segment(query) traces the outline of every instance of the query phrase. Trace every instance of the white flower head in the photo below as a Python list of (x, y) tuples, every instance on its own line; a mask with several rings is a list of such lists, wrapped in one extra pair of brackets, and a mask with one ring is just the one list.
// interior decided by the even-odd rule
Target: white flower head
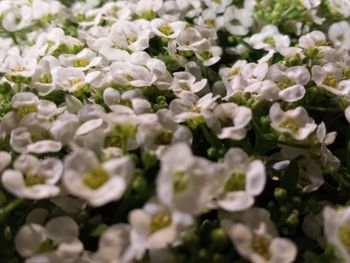
[(161, 167), (157, 179), (157, 196), (160, 202), (169, 207), (184, 213), (197, 214), (202, 213), (219, 189), (225, 174), (223, 170), (223, 166), (219, 164), (214, 164), (203, 158), (193, 156), (191, 150), (187, 144), (183, 143), (176, 143), (169, 148), (163, 155), (161, 161)]
[(308, 83), (310, 79), (310, 73), (305, 67), (301, 66), (296, 66), (288, 68), (283, 65), (278, 63), (271, 66), (268, 73), (268, 78), (276, 83), (277, 88), (279, 89), (278, 94), (281, 99), (288, 102), (294, 102), (299, 100), (303, 98), (305, 94), (305, 90), (304, 85)]
[(226, 166), (228, 171), (223, 186), (223, 191), (216, 197), (218, 206), (223, 209), (229, 211), (242, 211), (252, 206), (254, 202), (254, 196), (258, 195), (263, 191), (266, 181), (266, 176), (265, 167), (262, 161), (258, 160), (249, 160), (248, 155), (242, 150), (238, 148), (232, 148), (225, 154), (224, 163)]
[(271, 263), (275, 262), (284, 263), (289, 263), (294, 262), (297, 254), (297, 249), (294, 243), (288, 239), (279, 237), (277, 235), (275, 227), (272, 222), (268, 213), (265, 209), (257, 208), (253, 208), (239, 213), (228, 215), (224, 215), (221, 224), (228, 234), (234, 244), (236, 249), (240, 255), (254, 263)]
[(330, 244), (334, 245), (337, 252), (344, 261), (346, 262), (350, 260), (350, 249), (348, 240), (350, 236), (350, 208), (347, 207), (337, 210), (331, 207), (325, 207), (323, 211), (324, 227), (324, 233), (327, 240)]
[(288, 35), (284, 35), (280, 34), (278, 29), (276, 26), (272, 25), (267, 25), (262, 28), (261, 32), (257, 33), (246, 39), (247, 42), (255, 49), (263, 49), (268, 51), (270, 50), (274, 50), (278, 51), (283, 49), (289, 47), (290, 43), (290, 39)]
[(243, 106), (239, 106), (233, 103), (223, 103), (214, 108), (212, 113), (205, 114), (205, 119), (208, 126), (215, 131), (219, 139), (226, 139), (239, 140), (243, 139), (246, 135), (248, 126), (252, 118), (252, 112), (250, 108)]
[(185, 28), (185, 24), (183, 21), (179, 21), (169, 22), (161, 18), (156, 18), (151, 21), (151, 28), (154, 33), (158, 36), (166, 38), (171, 39), (177, 38), (180, 34)]
[(333, 42), (334, 45), (343, 49), (348, 50), (350, 49), (350, 26), (349, 22), (345, 21), (341, 21), (341, 22), (334, 23), (329, 27), (328, 32), (329, 39)]
[(5, 170), (2, 176), (2, 183), (6, 190), (19, 197), (34, 199), (42, 199), (58, 195), (60, 191), (59, 187), (55, 185), (59, 180), (63, 171), (63, 165), (61, 161), (55, 158), (49, 158), (42, 160), (40, 160), (31, 155), (21, 155), (14, 161), (14, 169)]
[(249, 32), (249, 28), (253, 25), (254, 22), (253, 17), (253, 12), (251, 9), (247, 8), (238, 9), (236, 6), (232, 5), (228, 7), (227, 7), (224, 13), (224, 26), (227, 31), (232, 34), (241, 36), (245, 35)]
[(275, 103), (271, 106), (269, 116), (271, 121), (271, 125), (274, 129), (280, 133), (285, 133), (291, 136), (295, 139), (301, 141), (306, 139), (312, 132), (316, 130), (317, 126), (312, 118), (309, 117), (307, 111), (302, 107), (298, 107), (294, 109), (284, 112), (278, 103)]
[(63, 216), (61, 217), (57, 217), (52, 219), (46, 223), (45, 227), (35, 223), (29, 223), (22, 226), (17, 233), (15, 239), (15, 245), (16, 249), (21, 256), (27, 258), (27, 262), (64, 262), (64, 261), (77, 259), (83, 250), (83, 244), (78, 240), (79, 228), (75, 221), (69, 217)]
[(117, 200), (122, 196), (127, 184), (131, 178), (133, 171), (133, 167), (131, 161), (128, 157), (123, 157), (100, 163), (95, 153), (89, 150), (83, 149), (77, 149), (66, 157), (64, 164), (65, 166), (65, 171), (63, 177), (63, 182), (65, 187), (71, 195), (77, 196), (83, 199), (93, 206), (100, 206), (112, 201)]

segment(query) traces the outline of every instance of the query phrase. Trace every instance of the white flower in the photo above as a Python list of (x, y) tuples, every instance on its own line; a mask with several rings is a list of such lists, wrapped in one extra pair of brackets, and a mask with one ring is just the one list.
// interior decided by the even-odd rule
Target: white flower
[(196, 81), (196, 78), (191, 73), (187, 72), (176, 72), (173, 74), (174, 78), (171, 84), (170, 89), (174, 91), (176, 93), (180, 93), (184, 90), (186, 91), (190, 91), (193, 93), (200, 93), (206, 87), (207, 83), (207, 79), (201, 79), (200, 81)]
[(268, 78), (276, 83), (277, 88), (279, 89), (278, 94), (281, 99), (288, 102), (294, 102), (300, 100), (304, 97), (305, 93), (305, 89), (303, 85), (307, 84), (310, 79), (310, 73), (305, 67), (301, 66), (296, 66), (288, 68), (283, 65), (278, 63), (271, 66), (268, 73)]
[(341, 21), (341, 22), (334, 23), (329, 27), (328, 32), (329, 39), (332, 41), (334, 45), (338, 46), (343, 49), (348, 50), (350, 49), (350, 26), (349, 22), (345, 21)]
[(350, 207), (346, 207), (338, 210), (336, 210), (330, 207), (326, 207), (323, 211), (324, 227), (324, 233), (328, 242), (333, 245), (341, 258), (347, 263), (350, 259), (350, 247), (349, 243), (350, 233), (350, 229), (349, 225), (350, 219)]
[(74, 136), (76, 130), (78, 129), (79, 125), (79, 120), (77, 116), (68, 112), (64, 112), (63, 114), (59, 115), (57, 119), (53, 122), (51, 127), (50, 128), (50, 132), (53, 136), (54, 139), (62, 143), (62, 145), (66, 145), (70, 143), (72, 140)]
[(60, 160), (53, 158), (49, 158), (40, 160), (31, 155), (21, 155), (14, 161), (14, 169), (5, 170), (2, 176), (2, 183), (6, 190), (17, 196), (32, 199), (42, 199), (58, 195), (60, 191), (59, 187), (55, 185), (59, 180), (63, 171), (63, 165)]
[(221, 58), (222, 52), (222, 48), (218, 46), (213, 46), (209, 41), (205, 41), (200, 44), (195, 52), (196, 57), (202, 62), (204, 66), (210, 66), (218, 62)]
[(33, 22), (32, 15), (32, 9), (27, 5), (22, 5), (18, 7), (15, 6), (3, 14), (2, 21), (2, 26), (6, 31), (13, 32), (24, 29), (24, 28), (29, 27), (32, 23)]
[(151, 201), (144, 205), (143, 209), (136, 209), (129, 212), (129, 222), (132, 228), (131, 233), (131, 247), (137, 247), (141, 250), (142, 248), (151, 250), (165, 248), (169, 245), (177, 241), (182, 233), (194, 222), (191, 216), (177, 211), (172, 211), (165, 207)]
[(225, 139), (240, 140), (244, 138), (247, 132), (248, 126), (252, 118), (252, 112), (250, 108), (243, 106), (239, 106), (233, 103), (223, 103), (215, 107), (214, 111), (205, 115), (205, 120), (208, 126), (215, 131), (219, 139)]
[(335, 63), (328, 63), (322, 66), (316, 65), (312, 67), (312, 77), (316, 84), (331, 93), (338, 96), (345, 96), (350, 98), (350, 80), (342, 80), (343, 76), (343, 69)]
[(179, 21), (169, 22), (165, 20), (160, 18), (156, 18), (151, 21), (151, 28), (154, 33), (158, 36), (166, 38), (171, 39), (177, 38), (184, 29), (185, 28), (185, 24), (183, 21)]
[(263, 49), (268, 51), (271, 50), (276, 50), (278, 51), (283, 49), (289, 47), (290, 43), (290, 39), (288, 35), (284, 35), (280, 34), (277, 27), (273, 25), (265, 25), (260, 32), (253, 35), (249, 38), (246, 39), (247, 43), (248, 43), (255, 49)]
[(221, 224), (228, 234), (235, 246), (235, 247), (239, 254), (253, 263), (289, 263), (294, 262), (297, 254), (297, 249), (294, 243), (289, 240), (289, 239), (278, 237), (275, 227), (271, 221), (269, 213), (265, 209), (257, 208), (252, 208), (243, 212), (228, 215), (224, 215)]
[(345, 18), (350, 16), (350, 2), (346, 0), (328, 0), (328, 3), (332, 11), (334, 11), (340, 14), (345, 17)]
[(130, 226), (125, 224), (117, 224), (111, 226), (102, 234), (100, 238), (97, 252), (92, 256), (93, 262), (104, 262), (115, 263), (124, 262), (124, 260), (127, 260), (130, 252), (129, 246), (130, 244)]
[(227, 7), (228, 6), (232, 3), (232, 0), (204, 0), (204, 2), (207, 6), (210, 9), (217, 13), (223, 13)]
[(163, 155), (161, 159), (161, 165), (156, 182), (157, 186), (157, 196), (160, 202), (169, 207), (184, 213), (194, 214), (198, 214), (204, 211), (219, 189), (225, 174), (223, 170), (223, 165), (212, 163), (205, 159), (200, 157), (196, 157), (192, 155), (190, 147), (184, 143), (176, 143), (169, 148)]
[(305, 49), (312, 48), (313, 48), (326, 45), (326, 37), (324, 33), (320, 31), (313, 31), (309, 33), (300, 37), (298, 42), (300, 47)]
[(137, 139), (138, 143), (147, 149), (151, 149), (155, 151), (160, 156), (161, 156), (166, 147), (177, 142), (186, 142), (189, 144), (192, 140), (192, 134), (189, 128), (183, 125), (179, 125), (176, 123), (172, 114), (168, 109), (161, 109), (156, 112), (157, 117), (154, 121), (141, 123), (137, 135)]
[(223, 184), (222, 191), (216, 198), (217, 205), (221, 208), (228, 211), (241, 211), (251, 207), (254, 203), (254, 196), (258, 195), (263, 191), (266, 181), (266, 176), (265, 167), (262, 161), (258, 160), (249, 161), (247, 154), (242, 150), (238, 148), (232, 148), (225, 154), (224, 163), (227, 168), (227, 175)]
[(183, 92), (177, 96), (181, 97), (173, 100), (172, 100), (169, 106), (170, 111), (172, 112), (174, 116), (176, 121), (180, 123), (193, 118), (201, 117), (204, 112), (214, 109), (216, 105), (216, 101), (219, 96), (215, 96), (211, 93), (207, 94), (201, 98), (189, 92)]
[(182, 31), (176, 39), (176, 41), (178, 45), (177, 49), (183, 51), (193, 51), (197, 50), (200, 45), (204, 42), (206, 41), (206, 40), (198, 29), (194, 27), (187, 27)]
[(130, 85), (136, 87), (151, 86), (155, 82), (156, 78), (150, 71), (150, 70), (143, 66), (130, 63), (131, 62), (120, 62), (116, 61), (111, 64), (110, 69), (110, 73), (113, 78), (115, 82), (121, 85), (126, 86)]
[(253, 25), (254, 22), (253, 17), (253, 11), (247, 8), (238, 9), (236, 6), (232, 5), (232, 6), (227, 7), (224, 13), (224, 26), (227, 31), (233, 35), (238, 35), (240, 36), (245, 35), (249, 32), (249, 28)]
[(19, 55), (9, 54), (6, 58), (3, 65), (1, 67), (1, 71), (5, 73), (6, 73), (7, 78), (11, 80), (15, 77), (29, 78), (33, 75), (36, 64), (36, 60), (33, 58), (23, 58)]
[(134, 51), (138, 51), (145, 50), (149, 45), (149, 41), (150, 29), (142, 29), (139, 22), (135, 21), (131, 22), (126, 20), (120, 20), (113, 24), (109, 37), (113, 42), (115, 46), (121, 49), (128, 49)]
[(102, 57), (97, 56), (96, 53), (91, 50), (87, 48), (85, 48), (77, 54), (76, 55), (70, 54), (61, 54), (58, 59), (59, 59), (60, 64), (65, 67), (72, 67), (81, 68), (85, 70), (94, 67), (98, 66), (101, 62), (102, 61)]
[(63, 177), (63, 183), (68, 192), (73, 195), (81, 198), (93, 206), (100, 206), (112, 201), (117, 200), (121, 197), (133, 173), (133, 167), (129, 157), (123, 157), (115, 159), (102, 163), (99, 162), (96, 155), (92, 151), (85, 149), (77, 149), (67, 156), (64, 163), (65, 167), (65, 171)]
[(271, 121), (271, 125), (274, 129), (280, 133), (285, 133), (291, 136), (295, 139), (301, 141), (306, 139), (317, 127), (313, 119), (309, 117), (307, 111), (302, 107), (298, 107), (294, 109), (284, 112), (278, 103), (275, 103), (271, 106), (269, 116)]
[(55, 57), (51, 56), (44, 56), (39, 62), (35, 68), (34, 74), (32, 76), (32, 82), (33, 86), (38, 90), (40, 96), (45, 96), (55, 90), (56, 86), (52, 76), (52, 71), (54, 68), (59, 66), (59, 62)]
[(27, 258), (26, 262), (30, 263), (41, 262), (71, 262), (71, 260), (77, 259), (79, 255), (83, 250), (83, 244), (78, 240), (79, 230), (78, 225), (69, 217), (62, 216), (51, 219), (44, 227), (35, 223), (29, 223), (22, 226), (17, 233), (15, 239), (15, 246), (18, 253), (23, 257)]
[(318, 7), (321, 3), (321, 0), (302, 0), (302, 1), (303, 6), (307, 9), (310, 9)]

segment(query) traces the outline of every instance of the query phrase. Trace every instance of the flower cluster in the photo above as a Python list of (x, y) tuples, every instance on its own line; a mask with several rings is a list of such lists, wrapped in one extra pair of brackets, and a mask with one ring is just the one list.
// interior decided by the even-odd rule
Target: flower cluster
[(348, 0), (132, 0), (126, 1), (90, 0), (86, 1), (50, 0), (0, 0), (0, 243), (0, 262), (77, 262), (81, 263), (182, 262), (246, 262), (261, 263), (318, 262), (350, 262), (350, 125), (350, 5)]

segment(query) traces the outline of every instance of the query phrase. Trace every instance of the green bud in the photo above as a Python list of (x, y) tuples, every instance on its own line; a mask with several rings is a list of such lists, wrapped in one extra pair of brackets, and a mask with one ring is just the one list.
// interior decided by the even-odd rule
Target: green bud
[(210, 234), (210, 238), (212, 242), (212, 246), (216, 248), (222, 248), (228, 245), (229, 244), (229, 240), (226, 234), (222, 228), (217, 228), (213, 230), (212, 230)]
[(144, 151), (141, 156), (142, 162), (145, 169), (146, 170), (156, 165), (158, 161), (156, 155), (154, 153), (146, 151)]
[(277, 187), (277, 188), (274, 189), (274, 195), (275, 199), (279, 201), (280, 202), (284, 201), (285, 200), (287, 196), (287, 192), (286, 189)]
[(293, 212), (296, 210), (292, 210), (294, 211), (287, 217), (286, 222), (285, 220), (286, 225), (291, 226), (297, 226), (299, 223), (298, 213)]
[(143, 193), (147, 191), (147, 182), (143, 175), (139, 175), (141, 176), (137, 176), (132, 182), (132, 187), (135, 191), (139, 193)]
[(218, 156), (218, 150), (216, 148), (212, 147), (211, 147), (207, 149), (207, 153), (208, 157), (212, 159), (216, 159)]

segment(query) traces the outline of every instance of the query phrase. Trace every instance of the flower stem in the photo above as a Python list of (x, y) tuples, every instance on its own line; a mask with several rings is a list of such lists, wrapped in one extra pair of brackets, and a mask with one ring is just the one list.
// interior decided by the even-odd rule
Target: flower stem
[(206, 139), (210, 144), (213, 147), (217, 149), (218, 149), (222, 148), (222, 144), (220, 140), (209, 131), (205, 124), (201, 123), (203, 124), (200, 124), (200, 127)]
[(18, 198), (12, 201), (3, 208), (0, 209), (0, 221), (8, 214), (13, 210), (23, 203), (25, 200), (26, 199)]

